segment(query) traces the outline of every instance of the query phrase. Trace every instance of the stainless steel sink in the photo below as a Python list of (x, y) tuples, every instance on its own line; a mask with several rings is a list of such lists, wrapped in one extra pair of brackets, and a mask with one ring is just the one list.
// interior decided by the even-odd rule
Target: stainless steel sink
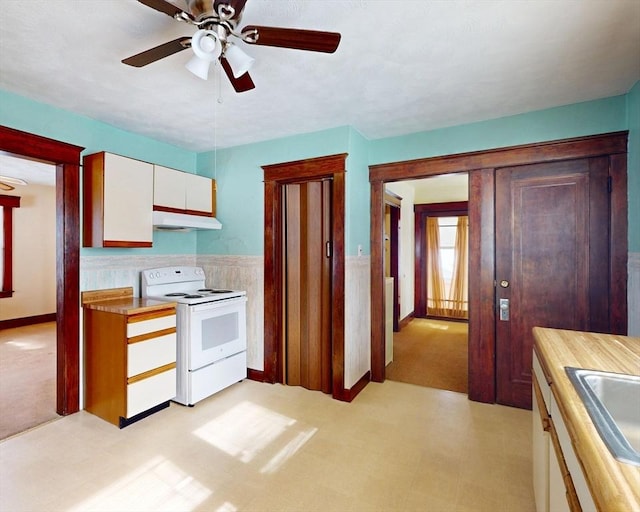
[(640, 466), (640, 376), (622, 374), (566, 367), (565, 371), (576, 389), (584, 404), (601, 437), (615, 458), (622, 462)]

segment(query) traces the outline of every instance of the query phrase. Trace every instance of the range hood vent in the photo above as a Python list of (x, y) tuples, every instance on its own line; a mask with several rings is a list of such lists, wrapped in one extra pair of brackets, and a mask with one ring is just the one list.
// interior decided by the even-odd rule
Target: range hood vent
[(184, 232), (194, 230), (210, 230), (221, 229), (222, 225), (216, 218), (212, 217), (185, 214), (181, 213), (158, 211), (153, 211), (153, 221), (154, 229), (158, 230), (173, 231), (180, 231)]

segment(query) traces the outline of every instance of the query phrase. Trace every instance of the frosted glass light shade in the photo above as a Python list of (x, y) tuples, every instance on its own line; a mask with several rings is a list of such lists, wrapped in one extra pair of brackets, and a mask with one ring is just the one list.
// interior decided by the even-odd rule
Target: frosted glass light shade
[(195, 55), (187, 62), (185, 66), (189, 71), (198, 77), (204, 80), (208, 80), (208, 74), (211, 63), (209, 60), (202, 59)]
[(234, 78), (238, 78), (248, 72), (255, 60), (244, 52), (234, 44), (229, 44), (225, 51), (225, 56), (231, 68)]

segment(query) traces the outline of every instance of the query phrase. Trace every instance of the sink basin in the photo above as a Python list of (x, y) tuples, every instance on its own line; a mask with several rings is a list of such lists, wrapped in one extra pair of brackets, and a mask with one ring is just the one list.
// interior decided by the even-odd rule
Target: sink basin
[(615, 458), (622, 462), (640, 466), (640, 376), (622, 374), (566, 367), (565, 371), (576, 389), (584, 404), (601, 437)]

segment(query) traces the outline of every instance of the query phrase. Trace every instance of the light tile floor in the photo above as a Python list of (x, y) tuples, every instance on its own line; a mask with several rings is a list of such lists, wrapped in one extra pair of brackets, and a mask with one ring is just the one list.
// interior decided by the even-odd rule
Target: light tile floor
[(190, 408), (175, 405), (121, 430), (83, 411), (0, 442), (0, 510), (23, 511), (82, 511), (153, 510), (230, 512), (241, 511), (492, 511), (534, 511), (531, 466), (531, 412), (502, 406), (474, 403), (462, 394), (387, 381), (383, 384), (372, 383), (350, 404), (338, 402), (325, 395), (300, 388), (243, 381)]

